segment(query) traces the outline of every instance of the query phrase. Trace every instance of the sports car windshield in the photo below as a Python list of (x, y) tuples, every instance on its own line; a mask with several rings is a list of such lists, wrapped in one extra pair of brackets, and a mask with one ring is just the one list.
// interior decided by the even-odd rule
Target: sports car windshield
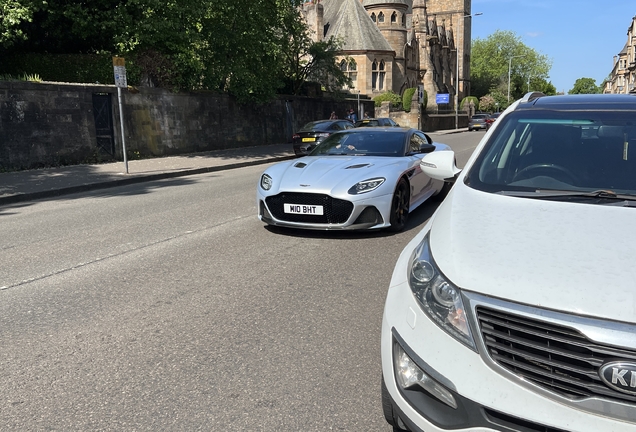
[[(466, 181), (468, 185), (477, 189), (509, 195), (528, 196), (527, 192), (543, 192), (543, 196), (553, 199), (566, 199), (570, 197), (590, 197), (610, 199), (614, 196), (636, 195), (636, 111), (579, 111), (519, 110), (504, 116), (468, 174)], [(594, 192), (585, 196), (581, 192)], [(547, 195), (548, 191), (560, 191)], [(598, 195), (598, 191), (608, 192)]]
[(405, 132), (393, 132), (383, 131), (373, 132), (369, 131), (357, 132), (344, 132), (333, 134), (317, 146), (310, 154), (310, 156), (327, 156), (352, 155), (396, 157), (405, 155)]

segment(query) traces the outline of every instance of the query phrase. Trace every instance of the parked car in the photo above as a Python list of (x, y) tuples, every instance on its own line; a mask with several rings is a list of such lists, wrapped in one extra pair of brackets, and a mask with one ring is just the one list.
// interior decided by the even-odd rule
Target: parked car
[(486, 130), (489, 128), (489, 124), (487, 120), (490, 114), (478, 113), (475, 114), (469, 119), (468, 128), (469, 131), (478, 130)]
[(375, 127), (379, 126), (388, 127), (401, 127), (395, 121), (389, 118), (368, 118), (360, 120), (355, 123), (355, 127)]
[(501, 114), (500, 112), (495, 112), (497, 113), (490, 114), (486, 120), (489, 125), (489, 127), (498, 119)]
[(357, 128), (336, 133), (326, 138), (306, 157), (282, 162), (269, 167), (261, 176), (257, 189), (257, 206), (259, 219), (267, 224), (287, 227), (322, 230), (383, 229), (397, 231), (403, 229), (410, 212), (432, 197), (447, 192), (445, 180), (433, 180), (421, 172), (420, 161), (425, 153), (451, 151), (447, 145), (433, 142), (429, 136), (418, 130), (407, 128), (378, 128)]
[(381, 334), (382, 400), (386, 420), (396, 428), (417, 431), (532, 431), (623, 432), (636, 430), (636, 286), (636, 95), (583, 95), (549, 96), (533, 93), (509, 107), (477, 147), (462, 172), (455, 165), (453, 151), (434, 152), (423, 157), (420, 168), (433, 179), (456, 179), (452, 189), (424, 227), (403, 250), (394, 269), (385, 304)]
[(353, 128), (354, 126), (349, 120), (343, 119), (339, 119), (335, 120), (322, 120), (310, 122), (306, 124), (296, 133), (292, 137), (293, 148), (296, 155), (306, 155), (310, 153), (313, 148), (327, 137), (334, 133), (339, 131)]

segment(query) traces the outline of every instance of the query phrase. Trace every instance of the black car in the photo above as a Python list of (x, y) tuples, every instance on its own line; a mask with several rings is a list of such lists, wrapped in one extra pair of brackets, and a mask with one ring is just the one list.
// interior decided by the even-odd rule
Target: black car
[(366, 118), (355, 122), (355, 127), (400, 127), (396, 122), (389, 118)]
[(315, 148), (317, 144), (333, 133), (343, 130), (351, 129), (355, 126), (351, 122), (345, 119), (340, 119), (336, 120), (322, 120), (310, 122), (304, 125), (298, 132), (294, 134), (292, 138), (294, 153), (297, 155), (307, 155)]

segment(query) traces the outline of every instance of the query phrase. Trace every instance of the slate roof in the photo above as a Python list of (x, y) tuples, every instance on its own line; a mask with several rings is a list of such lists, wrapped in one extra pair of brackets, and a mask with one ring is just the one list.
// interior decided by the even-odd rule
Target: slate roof
[(342, 51), (394, 51), (369, 16), (359, 0), (323, 0), (323, 24), (329, 27), (325, 35), (327, 39), (333, 36), (344, 41)]

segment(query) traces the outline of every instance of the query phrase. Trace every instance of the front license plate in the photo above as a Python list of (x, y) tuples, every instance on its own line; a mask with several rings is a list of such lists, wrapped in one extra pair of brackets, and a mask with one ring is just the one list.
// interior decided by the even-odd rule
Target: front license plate
[(284, 212), (290, 214), (296, 214), (317, 215), (323, 215), (323, 207), (324, 206), (291, 204), (285, 203), (284, 206)]
[(307, 138), (302, 138), (302, 142), (315, 142), (316, 138), (312, 137), (307, 137), (309, 138), (305, 137)]

